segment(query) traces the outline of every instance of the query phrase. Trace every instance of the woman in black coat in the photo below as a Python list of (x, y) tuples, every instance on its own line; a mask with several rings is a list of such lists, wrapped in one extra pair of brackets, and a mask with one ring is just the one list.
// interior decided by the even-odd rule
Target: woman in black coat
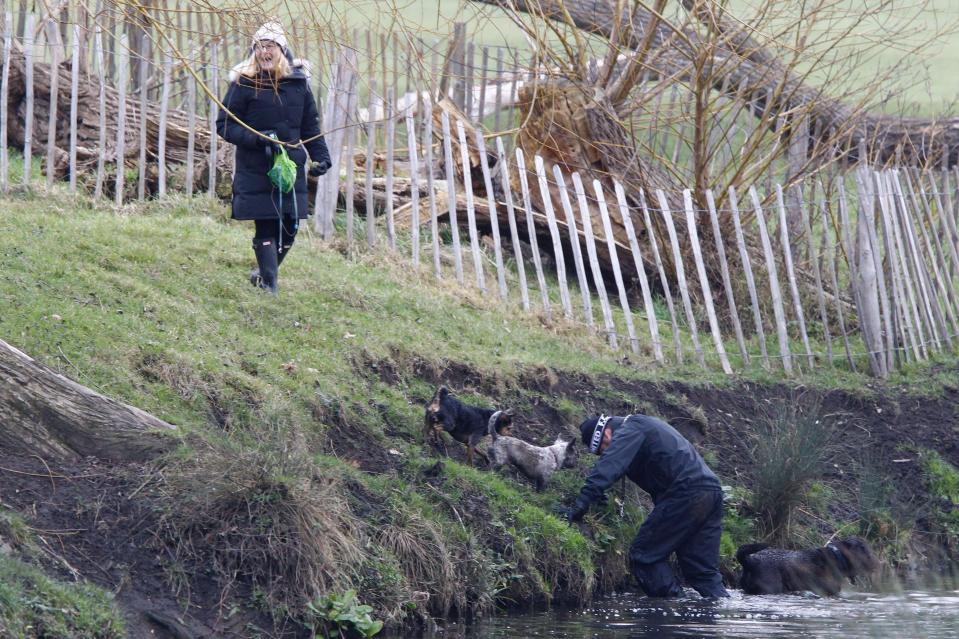
[[(310, 89), (305, 65), (291, 59), (282, 26), (275, 22), (267, 22), (254, 35), (251, 57), (231, 70), (230, 84), (217, 119), (217, 134), (236, 146), (236, 162), (233, 183), (232, 218), (239, 220), (253, 220), (255, 224), (253, 246), (258, 266), (251, 274), (250, 283), (277, 294), (277, 270), (293, 244), (300, 221), (309, 215), (305, 166), (310, 160), (309, 175), (320, 176), (331, 166), (329, 154), (320, 132), (317, 108)], [(291, 193), (281, 193), (268, 176), (281, 143), (297, 166), (295, 186)]]

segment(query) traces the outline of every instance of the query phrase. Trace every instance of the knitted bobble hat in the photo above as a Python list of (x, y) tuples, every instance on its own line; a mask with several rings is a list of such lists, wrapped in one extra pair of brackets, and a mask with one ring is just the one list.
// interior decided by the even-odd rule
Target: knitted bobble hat
[(274, 42), (285, 52), (288, 46), (288, 41), (282, 26), (277, 21), (273, 20), (265, 23), (257, 30), (253, 37), (253, 45), (265, 40)]

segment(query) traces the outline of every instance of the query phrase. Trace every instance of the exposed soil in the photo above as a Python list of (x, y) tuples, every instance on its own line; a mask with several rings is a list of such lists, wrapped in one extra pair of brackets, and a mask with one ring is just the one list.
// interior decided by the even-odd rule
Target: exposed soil
[[(896, 498), (905, 503), (926, 492), (914, 448), (930, 448), (959, 467), (959, 391), (952, 389), (935, 398), (896, 395), (879, 390), (869, 397), (838, 391), (829, 392), (748, 384), (719, 389), (676, 383), (652, 383), (562, 375), (548, 370), (530, 370), (521, 375), (515, 387), (457, 364), (442, 369), (408, 360), (400, 372), (394, 362), (364, 362), (357, 367), (362, 375), (392, 384), (409, 377), (483, 395), (505, 407), (519, 403), (525, 408), (516, 415), (517, 434), (535, 443), (549, 443), (561, 430), (571, 434), (576, 426), (559, 410), (560, 402), (582, 406), (582, 418), (600, 410), (620, 414), (649, 410), (666, 419), (704, 450), (712, 451), (716, 470), (725, 481), (749, 485), (752, 423), (771, 407), (786, 402), (814, 405), (839, 423), (843, 460), (834, 467), (834, 481), (852, 481), (856, 461), (866, 457), (881, 468), (896, 489)], [(34, 530), (45, 552), (42, 563), (65, 579), (83, 577), (115, 593), (117, 601), (127, 618), (131, 637), (216, 637), (247, 636), (257, 628), (267, 636), (296, 636), (294, 628), (277, 628), (266, 615), (231, 608), (214, 576), (200, 572), (171, 579), (171, 553), (150, 533), (160, 516), (155, 496), (151, 491), (151, 468), (133, 465), (111, 466), (93, 459), (51, 468), (39, 459), (0, 453), (0, 504), (19, 512)], [(351, 424), (341, 409), (319, 407), (316, 415), (332, 427), (327, 442), (315, 442), (369, 472), (381, 472), (400, 466), (402, 459), (388, 451), (388, 438), (411, 438), (420, 428), (386, 429), (386, 437), (369, 434), (361, 424)], [(465, 460), (463, 446), (451, 441), (435, 454)]]
[[(33, 529), (42, 551), (36, 560), (67, 582), (81, 577), (115, 593), (116, 600), (127, 621), (128, 637), (135, 639), (158, 638), (247, 637), (254, 628), (266, 629), (277, 635), (285, 634), (268, 617), (247, 612), (236, 613), (225, 607), (217, 582), (205, 574), (186, 575), (178, 590), (170, 575), (169, 555), (151, 536), (158, 514), (149, 490), (152, 470), (141, 465), (106, 465), (91, 457), (78, 463), (50, 467), (39, 458), (0, 454), (0, 493), (3, 505), (19, 512)], [(190, 604), (184, 607), (188, 591)]]

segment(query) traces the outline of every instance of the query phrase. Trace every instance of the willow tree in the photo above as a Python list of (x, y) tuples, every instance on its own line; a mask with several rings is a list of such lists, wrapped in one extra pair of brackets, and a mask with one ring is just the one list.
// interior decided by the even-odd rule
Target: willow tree
[[(849, 165), (864, 160), (873, 164), (955, 162), (959, 153), (959, 118), (910, 118), (881, 111), (919, 75), (903, 71), (942, 34), (956, 27), (950, 23), (931, 30), (926, 19), (932, 0), (860, 5), (841, 0), (758, 0), (753, 6), (721, 0), (475, 0), (503, 8), (523, 30), (537, 52), (536, 79), (521, 90), (518, 142), (528, 159), (540, 154), (547, 161), (609, 185), (616, 179), (631, 196), (663, 189), (671, 208), (680, 208), (682, 188), (690, 188), (699, 210), (705, 209), (704, 193), (710, 188), (722, 209), (729, 185), (744, 189), (773, 178), (787, 188), (829, 164)], [(870, 74), (865, 69), (881, 52), (891, 48), (903, 52), (902, 59)], [(795, 205), (790, 208), (790, 224), (799, 222)], [(673, 106), (663, 112), (664, 99)], [(641, 216), (633, 224), (642, 229)]]

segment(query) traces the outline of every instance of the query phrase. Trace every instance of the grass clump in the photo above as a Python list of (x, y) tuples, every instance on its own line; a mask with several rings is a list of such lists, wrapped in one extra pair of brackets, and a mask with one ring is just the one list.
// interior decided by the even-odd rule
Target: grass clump
[(757, 515), (760, 535), (774, 542), (787, 542), (792, 538), (793, 511), (805, 501), (812, 484), (822, 476), (837, 450), (832, 437), (834, 430), (829, 420), (821, 415), (817, 404), (804, 407), (797, 400), (775, 405), (757, 425), (755, 445), (752, 452), (753, 480), (752, 508)]
[(947, 537), (947, 542), (951, 547), (959, 546), (959, 471), (936, 451), (926, 449), (919, 451), (921, 464), (930, 495), (933, 501), (933, 520), (940, 526)]
[(121, 639), (126, 636), (124, 621), (116, 608), (111, 594), (95, 586), (85, 583), (63, 583), (50, 578), (38, 569), (12, 557), (0, 555), (0, 635), (14, 639), (73, 637), (91, 639)]
[[(307, 603), (330, 592), (347, 591), (352, 585), (352, 567), (363, 564), (362, 523), (350, 510), (341, 483), (335, 476), (318, 474), (305, 456), (298, 454), (302, 444), (294, 441), (288, 447), (232, 448), (223, 445), (201, 453), (169, 475), (161, 489), (167, 509), (158, 523), (159, 536), (173, 552), (175, 563), (187, 569), (211, 572), (227, 592), (240, 585), (259, 593), (273, 614), (284, 613), (298, 619)], [(187, 580), (175, 585), (188, 588)]]

